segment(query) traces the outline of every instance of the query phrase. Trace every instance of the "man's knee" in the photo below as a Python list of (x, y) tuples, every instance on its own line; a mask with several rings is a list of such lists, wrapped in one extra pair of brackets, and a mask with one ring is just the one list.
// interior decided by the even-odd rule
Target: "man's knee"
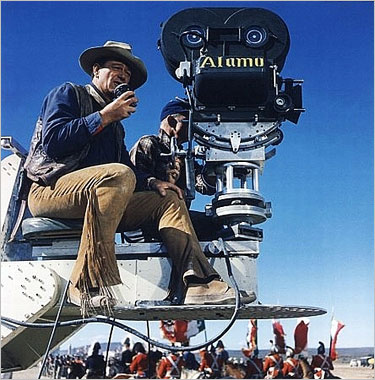
[(182, 204), (185, 204), (184, 200), (181, 200), (176, 192), (172, 190), (168, 189), (166, 190), (166, 194), (163, 198), (162, 196), (161, 203), (163, 205), (170, 206), (181, 207)]
[(125, 165), (117, 163), (109, 164), (108, 163), (107, 172), (108, 177), (112, 179), (115, 187), (125, 188), (129, 191), (133, 192), (135, 188), (136, 182), (136, 178), (134, 173), (132, 169)]
[(192, 228), (189, 214), (184, 200), (178, 197), (177, 193), (172, 190), (167, 190), (166, 196), (162, 198), (159, 209), (160, 217), (159, 230), (169, 227), (182, 231), (190, 235), (192, 232)]

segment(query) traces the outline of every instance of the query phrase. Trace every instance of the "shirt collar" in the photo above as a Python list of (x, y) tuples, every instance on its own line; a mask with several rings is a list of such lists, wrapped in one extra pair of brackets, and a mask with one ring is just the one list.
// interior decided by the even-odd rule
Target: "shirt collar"
[(159, 132), (158, 136), (160, 140), (160, 143), (165, 146), (169, 149), (170, 149), (170, 146), (171, 138), (164, 130), (160, 129), (159, 128)]

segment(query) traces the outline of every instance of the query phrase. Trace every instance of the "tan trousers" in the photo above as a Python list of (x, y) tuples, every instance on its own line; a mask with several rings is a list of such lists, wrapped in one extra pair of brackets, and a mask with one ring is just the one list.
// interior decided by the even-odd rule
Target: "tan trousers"
[(208, 282), (219, 276), (209, 263), (201, 250), (184, 201), (179, 199), (175, 191), (168, 191), (165, 197), (151, 191), (133, 193), (135, 185), (135, 176), (131, 169), (121, 164), (107, 164), (86, 168), (67, 174), (58, 179), (55, 185), (46, 187), (34, 183), (31, 188), (28, 202), (32, 215), (56, 218), (83, 218), (83, 229), (78, 254), (71, 277), (72, 284), (85, 294), (92, 288), (105, 288), (121, 283), (115, 255), (114, 240), (116, 229), (124, 231), (133, 230), (143, 227), (157, 229), (166, 246), (173, 263), (176, 286), (181, 287), (181, 282)]

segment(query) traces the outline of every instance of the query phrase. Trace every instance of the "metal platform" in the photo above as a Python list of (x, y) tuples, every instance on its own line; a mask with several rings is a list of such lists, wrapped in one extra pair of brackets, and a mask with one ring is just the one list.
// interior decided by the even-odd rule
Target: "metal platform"
[[(115, 308), (114, 315), (115, 319), (130, 320), (144, 320), (155, 321), (173, 319), (192, 320), (197, 319), (214, 320), (226, 320), (230, 319), (234, 311), (234, 305), (183, 305), (179, 306), (162, 306)], [(238, 314), (238, 319), (271, 319), (298, 318), (316, 316), (325, 314), (326, 310), (318, 307), (304, 306), (259, 305), (248, 304), (241, 307)], [(63, 314), (65, 318), (69, 315), (77, 317), (77, 307), (71, 306), (65, 306)], [(55, 311), (51, 309), (51, 314), (55, 315)]]

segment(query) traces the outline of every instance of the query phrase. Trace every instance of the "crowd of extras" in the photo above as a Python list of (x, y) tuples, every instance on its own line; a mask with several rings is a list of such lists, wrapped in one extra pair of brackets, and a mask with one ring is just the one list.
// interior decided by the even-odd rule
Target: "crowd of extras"
[(317, 351), (317, 355), (313, 355), (311, 361), (302, 355), (296, 356), (293, 349), (289, 347), (281, 351), (277, 345), (272, 345), (269, 353), (263, 358), (259, 357), (259, 351), (256, 349), (242, 348), (243, 358), (231, 358), (226, 350), (222, 341), (218, 341), (216, 346), (205, 347), (199, 351), (199, 357), (192, 352), (186, 351), (180, 353), (172, 352), (163, 352), (153, 347), (147, 352), (144, 345), (140, 342), (136, 342), (132, 348), (128, 337), (123, 344), (123, 350), (115, 355), (105, 358), (101, 351), (100, 343), (96, 342), (85, 355), (50, 355), (44, 369), (44, 376), (55, 378), (79, 379), (84, 378), (90, 379), (112, 378), (116, 379), (133, 378), (187, 379), (198, 378), (246, 378), (250, 379), (273, 378), (336, 378), (332, 373), (333, 367), (331, 359), (325, 355), (324, 343), (320, 342)]

